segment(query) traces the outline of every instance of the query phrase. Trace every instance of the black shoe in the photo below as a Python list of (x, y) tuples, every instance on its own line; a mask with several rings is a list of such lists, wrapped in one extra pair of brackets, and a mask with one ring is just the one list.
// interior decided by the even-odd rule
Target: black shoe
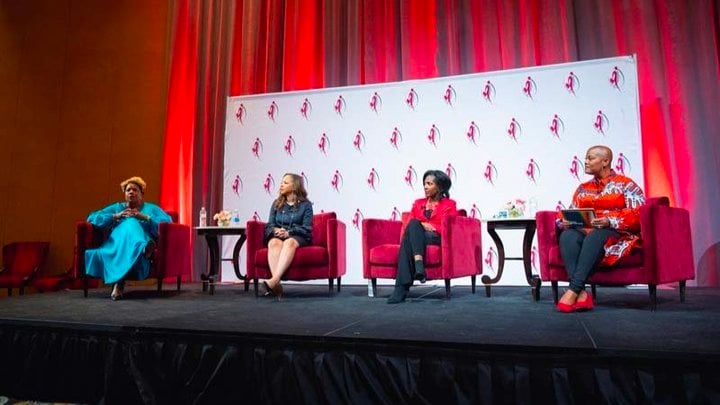
[(407, 293), (408, 291), (403, 287), (395, 287), (395, 288), (391, 296), (388, 298), (387, 303), (390, 304), (395, 304), (403, 302), (406, 300)]
[(427, 280), (425, 271), (416, 271), (415, 275), (414, 276), (414, 280), (417, 280), (424, 284), (426, 281)]

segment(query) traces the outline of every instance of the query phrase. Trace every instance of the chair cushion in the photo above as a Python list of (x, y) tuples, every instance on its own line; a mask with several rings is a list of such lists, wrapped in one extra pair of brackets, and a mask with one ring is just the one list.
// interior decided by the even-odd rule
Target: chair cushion
[[(613, 267), (641, 267), (643, 263), (643, 252), (641, 247), (632, 251), (631, 254), (620, 259)], [(552, 246), (549, 251), (549, 264), (552, 266), (559, 266), (564, 267), (564, 263), (561, 256), (559, 246)]]
[[(324, 247), (312, 245), (298, 248), (293, 259), (291, 266), (307, 267), (314, 266), (326, 266), (329, 262), (328, 250)], [(268, 249), (266, 248), (255, 251), (255, 263), (256, 267), (261, 267), (268, 268)]]
[[(369, 261), (371, 265), (386, 266), (396, 266), (400, 247), (400, 245), (394, 244), (383, 244), (370, 249), (369, 256)], [(425, 261), (425, 265), (428, 267), (441, 266), (441, 247), (437, 245), (428, 245), (426, 250)]]

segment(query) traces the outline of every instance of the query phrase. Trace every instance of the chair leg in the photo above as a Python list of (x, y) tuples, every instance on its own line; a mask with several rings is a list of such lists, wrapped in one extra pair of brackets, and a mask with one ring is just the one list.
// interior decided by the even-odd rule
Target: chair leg
[(594, 302), (595, 301), (597, 300), (597, 291), (596, 286), (595, 284), (591, 284), (591, 290)]
[(476, 290), (476, 275), (472, 275), (471, 278), (471, 283), (472, 287), (471, 288), (472, 294), (475, 294)]
[(161, 293), (162, 289), (163, 279), (162, 277), (158, 277), (157, 282), (157, 292), (160, 293)]
[(656, 285), (654, 284), (649, 284), (648, 287), (650, 298), (650, 307), (651, 311), (655, 311), (657, 306), (657, 295), (656, 290), (657, 292)]
[(248, 277), (247, 276), (244, 280), (244, 291), (247, 292), (249, 290), (250, 278)]
[(24, 286), (20, 286), (19, 289), (19, 294), (20, 296), (24, 295)]
[(329, 278), (328, 280), (329, 290), (329, 295), (332, 296), (333, 292), (334, 283), (334, 279), (333, 278)]
[(377, 280), (376, 278), (372, 278), (371, 280), (373, 297), (377, 297), (378, 293), (377, 292)]
[(182, 277), (181, 275), (177, 275), (177, 291), (180, 291), (181, 289)]
[(87, 298), (88, 296), (88, 280), (87, 275), (83, 275), (83, 283), (84, 297)]
[(259, 295), (259, 290), (257, 274), (255, 274), (255, 276), (253, 278), (254, 287), (255, 295), (256, 299)]
[(337, 280), (337, 292), (339, 293), (341, 290), (341, 277), (338, 277)]
[(12, 296), (12, 289), (10, 286), (8, 289), (8, 296)]
[(553, 295), (554, 304), (557, 304), (559, 300), (558, 283), (558, 281), (554, 280), (552, 281), (551, 282), (551, 287)]
[(446, 299), (450, 299), (451, 297), (451, 292), (450, 279), (445, 279), (445, 287)]
[(683, 303), (685, 302), (686, 285), (686, 281), (684, 280), (682, 280), (678, 282), (680, 283), (679, 284), (680, 302)]

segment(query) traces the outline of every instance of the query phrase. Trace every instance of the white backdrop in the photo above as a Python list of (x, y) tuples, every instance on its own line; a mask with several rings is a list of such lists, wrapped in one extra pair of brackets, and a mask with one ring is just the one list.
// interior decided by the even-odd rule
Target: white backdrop
[[(413, 200), (423, 196), (422, 175), (428, 169), (446, 170), (453, 182), (450, 194), (472, 216), (489, 219), (510, 200), (536, 198), (539, 209), (554, 209), (568, 204), (576, 186), (588, 178), (583, 172), (584, 153), (590, 145), (606, 144), (615, 152), (614, 167), (643, 185), (636, 59), (630, 56), (598, 60), (424, 80), (229, 98), (225, 138), (224, 209), (239, 211), (241, 225), (253, 218), (266, 220), (283, 174), (290, 171), (303, 175), (315, 212), (334, 211), (347, 225), (347, 272), (343, 284), (363, 284), (360, 224), (363, 218), (398, 218), (401, 211), (409, 210)], [(484, 274), (494, 275), (497, 265), (496, 248), (483, 227)], [(500, 285), (526, 285), (520, 261), (508, 261)], [(509, 256), (520, 256), (522, 235), (520, 231), (500, 231)], [(236, 280), (229, 264), (224, 262), (223, 281)], [(223, 245), (223, 257), (230, 257), (234, 239), (228, 238)], [(539, 272), (538, 259), (533, 257), (534, 272)], [(243, 248), (241, 268), (244, 273), (246, 256)], [(469, 280), (456, 280), (455, 284), (466, 284)]]

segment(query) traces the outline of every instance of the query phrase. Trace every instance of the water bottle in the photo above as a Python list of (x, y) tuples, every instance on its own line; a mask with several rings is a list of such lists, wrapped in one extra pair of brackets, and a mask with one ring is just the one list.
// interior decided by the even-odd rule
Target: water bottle
[(238, 227), (240, 226), (240, 222), (239, 211), (236, 209), (234, 209), (232, 215), (232, 222), (233, 226)]
[(372, 285), (372, 281), (370, 280), (368, 280), (368, 297), (374, 297), (374, 295)]
[(205, 206), (201, 207), (199, 215), (199, 226), (202, 227), (206, 227), (207, 225), (207, 213), (205, 207), (203, 207)]
[(538, 208), (538, 201), (536, 197), (531, 197), (528, 201), (528, 207), (529, 215), (527, 215), (531, 218), (534, 218)]

